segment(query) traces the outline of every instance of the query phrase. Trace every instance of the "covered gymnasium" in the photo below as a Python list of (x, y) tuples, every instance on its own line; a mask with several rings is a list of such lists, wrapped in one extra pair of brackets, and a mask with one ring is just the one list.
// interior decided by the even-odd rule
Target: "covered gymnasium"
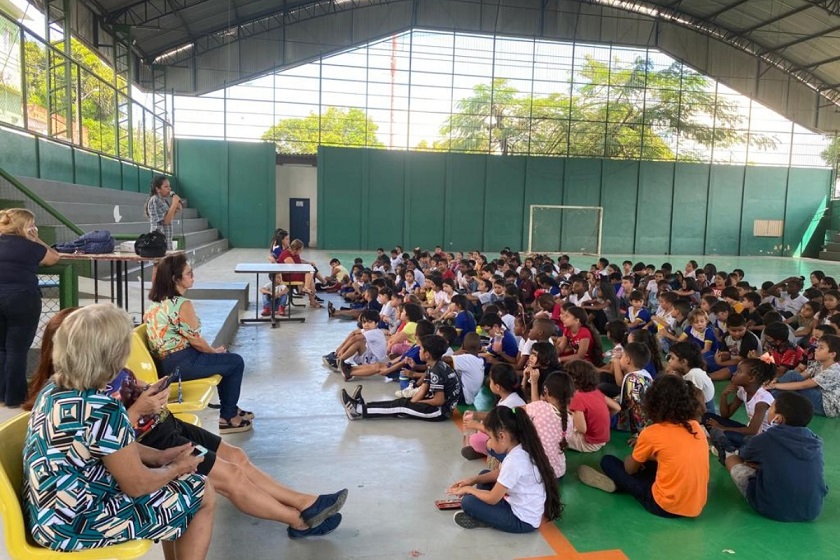
[[(254, 431), (225, 440), (243, 448), (260, 468), (291, 486), (316, 490), (344, 485), (351, 490), (340, 529), (324, 539), (292, 543), (278, 524), (248, 518), (220, 499), (209, 558), (298, 558), (325, 559), (462, 558), (780, 558), (836, 554), (834, 530), (840, 517), (840, 502), (830, 492), (820, 519), (810, 524), (780, 524), (753, 513), (713, 458), (708, 506), (697, 520), (666, 520), (647, 515), (628, 495), (607, 495), (579, 484), (574, 470), (594, 457), (567, 452), (568, 473), (560, 485), (565, 515), (533, 535), (512, 536), (493, 531), (463, 531), (433, 505), (451, 482), (476, 473), (482, 465), (462, 460), (457, 422), (434, 425), (398, 421), (348, 422), (335, 396), (345, 381), (322, 366), (320, 357), (340, 343), (353, 324), (329, 319), (325, 311), (295, 309), (307, 322), (272, 328), (238, 323), (254, 314), (255, 278), (233, 272), (239, 262), (264, 262), (273, 230), (282, 226), (307, 245), (304, 256), (325, 270), (330, 259), (372, 261), (377, 248), (480, 251), (494, 259), (501, 249), (569, 256), (583, 270), (599, 258), (681, 266), (691, 258), (723, 270), (742, 269), (754, 285), (818, 271), (840, 277), (840, 207), (836, 207), (840, 120), (840, 3), (836, 0), (59, 0), (0, 0), (0, 204), (31, 208), (47, 240), (58, 243), (105, 228), (122, 244), (149, 230), (143, 209), (152, 177), (163, 173), (189, 205), (174, 229), (179, 248), (188, 252), (196, 270), (195, 300), (210, 341), (231, 346), (247, 361), (243, 400), (258, 414)], [(58, 309), (119, 295), (138, 322), (149, 270), (64, 262), (41, 273), (46, 319)], [(832, 490), (839, 485), (837, 419), (816, 418), (811, 426), (825, 441), (825, 479)], [(367, 380), (364, 393), (380, 399), (393, 394), (393, 385)], [(624, 437), (615, 434), (605, 451), (621, 456), (630, 452)], [(198, 418), (213, 427), (214, 411), (201, 411)], [(0, 408), (0, 420), (20, 412)], [(145, 558), (163, 558), (156, 545)]]

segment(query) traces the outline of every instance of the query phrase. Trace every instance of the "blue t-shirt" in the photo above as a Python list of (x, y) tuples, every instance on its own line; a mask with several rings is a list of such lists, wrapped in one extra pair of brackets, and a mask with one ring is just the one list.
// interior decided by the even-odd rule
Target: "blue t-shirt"
[(456, 341), (459, 345), (463, 343), (463, 339), (465, 334), (473, 332), (476, 332), (476, 322), (474, 316), (468, 311), (461, 311), (455, 316), (454, 327), (460, 330)]
[(21, 236), (13, 235), (0, 235), (0, 292), (11, 293), (24, 291), (29, 292), (37, 292), (39, 288), (37, 274), (40, 261), (45, 257), (47, 250), (44, 246)]
[[(508, 356), (515, 358), (518, 354), (518, 345), (515, 336), (509, 331), (504, 331), (502, 338), (502, 352)], [(488, 346), (488, 352), (498, 357), (498, 356), (492, 349), (493, 341), (492, 338)]]
[(413, 360), (416, 365), (423, 365), (426, 363), (420, 359), (420, 345), (416, 344), (411, 347), (405, 352), (402, 354), (401, 359), (409, 358)]

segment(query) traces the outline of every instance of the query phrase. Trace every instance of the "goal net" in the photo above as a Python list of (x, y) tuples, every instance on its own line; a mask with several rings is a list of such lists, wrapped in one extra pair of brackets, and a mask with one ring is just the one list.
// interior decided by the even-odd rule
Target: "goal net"
[(601, 255), (602, 207), (588, 206), (544, 205), (530, 205), (528, 252), (548, 254), (557, 253)]

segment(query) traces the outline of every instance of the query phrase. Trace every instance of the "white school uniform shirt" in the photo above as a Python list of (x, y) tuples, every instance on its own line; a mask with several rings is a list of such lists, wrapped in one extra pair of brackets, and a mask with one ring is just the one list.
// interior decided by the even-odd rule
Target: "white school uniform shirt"
[(387, 343), (383, 331), (377, 328), (367, 330), (363, 330), (362, 333), (366, 340), (366, 345), (365, 354), (371, 355), (375, 362), (382, 362), (387, 360)]
[(684, 379), (692, 383), (695, 387), (703, 392), (704, 402), (708, 402), (714, 399), (715, 394), (715, 390), (713, 382), (704, 370), (697, 368), (692, 368), (688, 373), (684, 375)]
[(532, 461), (530, 455), (524, 450), (520, 444), (511, 449), (502, 462), (497, 482), (509, 490), (505, 498), (510, 506), (513, 514), (520, 520), (536, 528), (540, 526), (544, 511), (546, 494), (544, 484), (537, 468)]
[(571, 303), (577, 306), (584, 302), (589, 301), (592, 299), (588, 291), (583, 293), (585, 294), (579, 297), (575, 294), (570, 294), (568, 298), (569, 303)]
[(657, 283), (655, 279), (651, 279), (653, 280), (649, 280), (646, 286), (646, 290), (649, 294), (650, 293), (656, 294), (658, 291), (658, 287)]
[[(756, 405), (761, 402), (766, 402), (768, 406), (773, 404), (774, 398), (770, 392), (763, 388), (758, 389), (751, 399), (747, 400), (747, 395), (746, 391), (743, 387), (739, 387), (736, 394), (737, 398), (745, 403), (746, 412), (748, 417), (747, 424), (751, 422), (754, 414)], [(762, 433), (768, 429), (770, 425), (765, 411), (758, 433)]]
[(434, 301), (435, 305), (439, 308), (450, 303), (452, 297), (443, 290), (441, 290), (434, 293)]
[(773, 299), (773, 304), (778, 311), (790, 313), (794, 315), (798, 313), (804, 304), (808, 302), (807, 298), (800, 293), (796, 298), (791, 298), (786, 292), (782, 292), (781, 297)]
[(388, 325), (388, 329), (391, 333), (395, 332), (399, 324), (397, 310), (391, 303), (390, 300), (384, 304), (380, 312), (380, 316)]
[(497, 404), (497, 406), (504, 406), (512, 409), (520, 406), (524, 406), (526, 403), (519, 394), (514, 392), (510, 394), (506, 397), (500, 400)]
[(463, 398), (466, 404), (473, 404), (475, 398), (482, 388), (484, 380), (484, 369), (485, 363), (483, 358), (470, 354), (458, 354), (452, 356), (453, 364), (455, 371), (461, 382)]
[(403, 259), (399, 256), (395, 257), (397, 258), (391, 258), (389, 259), (391, 263), (391, 270), (395, 270), (397, 266), (403, 263)]
[(420, 286), (423, 286), (425, 281), (425, 274), (419, 269), (421, 268), (415, 268), (414, 272), (415, 280)]
[(530, 356), (532, 347), (538, 341), (531, 339), (527, 339), (523, 337), (518, 347), (520, 354), (524, 356)]
[(507, 331), (513, 332), (515, 324), (515, 317), (507, 312), (506, 314), (501, 317), (501, 319)]
[(494, 293), (491, 291), (486, 292), (476, 292), (472, 294), (472, 296), (478, 298), (480, 304), (485, 305), (490, 303), (495, 300), (493, 300)]
[[(275, 284), (273, 291), (273, 297), (277, 298), (286, 293), (287, 289), (287, 286), (283, 284)], [(269, 291), (272, 291), (272, 287), (273, 283), (269, 282), (262, 286), (262, 289)]]

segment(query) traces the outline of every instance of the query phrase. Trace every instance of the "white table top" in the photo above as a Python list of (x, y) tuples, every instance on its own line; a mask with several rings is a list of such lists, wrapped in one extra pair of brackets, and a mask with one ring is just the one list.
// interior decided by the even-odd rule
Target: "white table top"
[(262, 263), (239, 263), (235, 266), (234, 273), (314, 273), (314, 267), (310, 264), (288, 264), (284, 263), (280, 264), (266, 262)]

